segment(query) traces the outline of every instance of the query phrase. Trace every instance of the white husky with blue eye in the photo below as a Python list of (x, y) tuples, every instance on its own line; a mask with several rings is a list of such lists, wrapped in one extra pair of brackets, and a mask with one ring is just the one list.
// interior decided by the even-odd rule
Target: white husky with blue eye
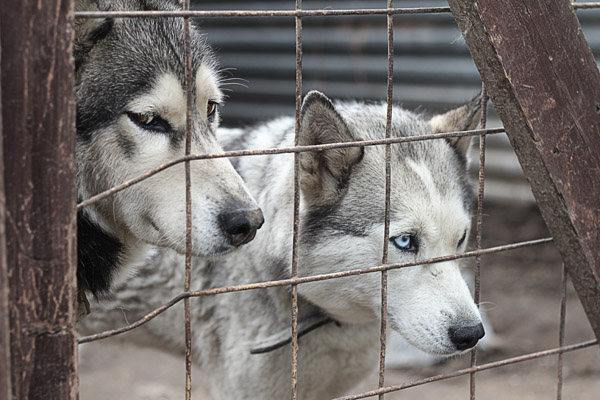
[[(471, 224), (473, 189), (467, 175), (467, 153), (470, 137), (392, 145), (390, 235), (384, 239), (385, 199), (385, 150), (383, 146), (341, 148), (300, 154), (300, 235), (298, 274), (302, 277), (381, 265), (385, 239), (389, 246), (388, 263), (399, 263), (464, 252)], [(289, 344), (291, 318), (290, 287), (277, 287), (206, 297), (192, 300), (193, 356), (199, 367), (194, 378), (217, 399), (256, 399), (277, 400), (290, 398), (291, 350)], [(326, 399), (345, 394), (378, 366), (381, 305), (381, 273), (373, 273), (298, 285), (300, 331), (310, 331), (299, 339), (298, 374), (298, 399)], [(442, 356), (458, 355), (472, 348), (484, 334), (480, 314), (461, 275), (458, 260), (388, 271), (388, 326), (413, 345), (429, 353)], [(283, 279), (291, 276), (293, 213), (293, 154), (232, 159), (234, 165), (263, 210), (266, 222), (254, 241), (220, 261), (194, 260), (192, 289), (201, 289)], [(318, 91), (307, 94), (302, 107), (300, 145), (309, 145), (385, 138), (386, 104), (334, 103)], [(100, 313), (84, 323), (96, 330), (124, 324), (123, 313), (133, 321), (180, 293), (183, 280), (182, 257), (166, 249), (115, 295), (114, 310)], [(394, 106), (391, 137), (416, 136), (437, 132), (473, 129), (477, 124), (480, 106), (478, 99), (431, 120)], [(225, 149), (286, 147), (293, 143), (294, 118), (281, 118), (247, 130), (223, 130), (218, 133)], [(184, 352), (182, 307), (168, 311), (128, 338), (162, 343), (165, 347)]]

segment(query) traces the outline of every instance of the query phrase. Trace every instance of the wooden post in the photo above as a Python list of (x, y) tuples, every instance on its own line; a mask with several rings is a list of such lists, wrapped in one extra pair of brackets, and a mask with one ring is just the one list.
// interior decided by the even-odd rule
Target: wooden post
[[(72, 51), (73, 0), (20, 0), (0, 2), (1, 88), (5, 208), (0, 207), (4, 224), (0, 231), (0, 238), (6, 240), (6, 252), (2, 251), (1, 262), (5, 256), (8, 278), (8, 301), (11, 383), (11, 399), (77, 399), (76, 290), (76, 223), (74, 89)], [(0, 288), (0, 302), (6, 290), (4, 283)], [(5, 316), (6, 308), (1, 304), (0, 318)], [(0, 351), (0, 369), (5, 368)]]
[(567, 0), (449, 0), (450, 6), (487, 88), (530, 184), (546, 223), (561, 254), (596, 336), (600, 340), (600, 73), (575, 14)]

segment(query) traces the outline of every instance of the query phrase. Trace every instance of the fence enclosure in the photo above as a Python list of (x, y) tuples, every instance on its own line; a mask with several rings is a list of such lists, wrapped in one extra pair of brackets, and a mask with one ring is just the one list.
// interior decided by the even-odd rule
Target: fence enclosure
[[(27, 399), (77, 399), (77, 360), (75, 254), (76, 199), (75, 188), (75, 117), (72, 51), (73, 0), (24, 1), (0, 4), (0, 70), (2, 77), (0, 111), (0, 337), (0, 398)], [(526, 174), (595, 333), (600, 339), (600, 159), (594, 150), (600, 149), (600, 74), (569, 1), (562, 0), (525, 0), (501, 5), (493, 0), (448, 0), (452, 10)], [(285, 15), (296, 19), (296, 111), (299, 115), (302, 93), (302, 18), (306, 16), (361, 15), (375, 14), (388, 16), (388, 101), (392, 98), (393, 76), (393, 17), (400, 14), (449, 12), (448, 8), (399, 9), (389, 0), (386, 9), (304, 11), (299, 0), (295, 10), (280, 12), (209, 12), (189, 11), (189, 1), (184, 1), (184, 11), (175, 14), (183, 18), (228, 16)], [(384, 375), (386, 317), (382, 306), (382, 344), (379, 389), (343, 398), (356, 399), (379, 395), (415, 385), (475, 372), (511, 363), (596, 345), (598, 341), (586, 342), (477, 367), (475, 355), (470, 369), (397, 386), (385, 386)], [(297, 285), (312, 279), (296, 277), (298, 238), (298, 177), (296, 173), (296, 196), (293, 274), (284, 284), (292, 286), (292, 398), (296, 397), (297, 347)], [(177, 299), (186, 302), (187, 326), (187, 397), (191, 398), (191, 354), (188, 298), (267, 286), (256, 285), (197, 293), (189, 292), (189, 273), (183, 294)], [(482, 213), (483, 172), (486, 131), (480, 131), (481, 145), (479, 226)], [(369, 269), (382, 273), (382, 303), (386, 301), (386, 270), (399, 266), (388, 266), (385, 255), (381, 267)], [(515, 247), (471, 252), (466, 256), (478, 256)], [(151, 14), (134, 13), (112, 13), (112, 17), (138, 17)], [(103, 13), (78, 13), (77, 18), (98, 17)], [(580, 8), (600, 7), (600, 3), (581, 3)], [(288, 149), (296, 154), (296, 172), (298, 168), (298, 152), (310, 149)], [(471, 398), (475, 398), (475, 380), (472, 374)], [(181, 162), (209, 157), (191, 155)], [(189, 272), (190, 251), (185, 262)], [(386, 143), (388, 158), (391, 143)]]

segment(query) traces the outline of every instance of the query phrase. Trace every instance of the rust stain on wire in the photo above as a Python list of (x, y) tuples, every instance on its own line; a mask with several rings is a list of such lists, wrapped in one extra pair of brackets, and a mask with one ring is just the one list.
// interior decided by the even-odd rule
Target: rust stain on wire
[[(298, 146), (301, 124), (302, 86), (302, 21), (301, 16), (297, 15), (295, 19), (295, 52), (296, 56), (295, 99), (296, 110), (295, 121), (295, 126), (294, 145)], [(296, 279), (298, 275), (299, 226), (300, 188), (300, 153), (294, 153), (294, 197), (293, 220), (292, 272), (291, 270), (292, 279)], [(291, 302), (292, 332), (291, 342), (292, 350), (291, 381), (291, 400), (297, 400), (298, 353), (298, 289), (297, 284), (292, 284), (291, 289)], [(302, 0), (296, 0), (296, 12), (302, 8)]]
[(337, 398), (333, 400), (356, 400), (376, 396), (382, 393), (388, 393), (433, 382), (452, 378), (472, 373), (526, 361), (548, 356), (574, 351), (593, 346), (598, 344), (598, 340), (592, 340), (571, 345), (528, 354), (468, 368), (411, 382), (362, 393), (354, 395)]
[[(393, 19), (393, 15), (387, 14), (387, 62), (388, 66), (387, 77), (387, 94), (386, 127), (385, 138), (389, 139), (391, 135), (393, 91), (394, 54)], [(381, 271), (381, 319), (380, 342), (379, 377), (378, 388), (384, 387), (385, 375), (385, 365), (387, 334), (387, 302), (388, 277), (387, 270)], [(385, 207), (384, 224), (382, 264), (385, 265), (388, 261), (390, 219), (391, 205), (391, 145), (386, 143), (385, 148)], [(387, 7), (392, 9), (393, 5), (393, 0), (388, 0)], [(381, 394), (378, 399), (383, 400), (383, 394)]]
[[(184, 17), (184, 47), (185, 69), (186, 103), (185, 147), (185, 154), (187, 158), (191, 153), (191, 145), (192, 139), (191, 135), (193, 99), (192, 94), (192, 79), (191, 42), (189, 17)], [(191, 281), (192, 221), (191, 171), (190, 160), (185, 160), (185, 167), (186, 197), (186, 239), (185, 262), (185, 272), (184, 291), (189, 293)], [(186, 384), (185, 388), (186, 400), (191, 400), (192, 396), (191, 392), (192, 348), (191, 323), (191, 314), (189, 297), (184, 299), (185, 346)], [(189, 11), (190, 7), (190, 0), (184, 0), (183, 5), (183, 11)]]
[(504, 132), (504, 128), (494, 128), (496, 129), (477, 130), (457, 132), (440, 133), (420, 136), (406, 137), (400, 137), (385, 139), (316, 145), (250, 150), (245, 150), (231, 151), (216, 153), (208, 153), (184, 156), (158, 166), (154, 169), (148, 171), (142, 175), (131, 179), (121, 184), (89, 198), (81, 202), (77, 206), (77, 211), (106, 198), (131, 186), (147, 179), (158, 173), (163, 171), (173, 166), (187, 161), (233, 157), (269, 155), (292, 153), (299, 153), (309, 151), (320, 151), (339, 148), (369, 146), (401, 143), (457, 137), (496, 134)]
[[(485, 156), (486, 136), (480, 136), (479, 156), (478, 189), (478, 196), (476, 220), (476, 235), (475, 242), (476, 250), (481, 249), (482, 233), (483, 212), (485, 173)], [(479, 309), (481, 284), (480, 280), (481, 264), (481, 256), (476, 256), (474, 279), (474, 301)], [(481, 111), (480, 128), (485, 130), (487, 123), (487, 105), (489, 100), (486, 87), (482, 82)], [(470, 374), (470, 400), (476, 400), (476, 383), (475, 372)], [(474, 348), (471, 353), (471, 359), (470, 366), (473, 367), (477, 364), (477, 348)]]
[(395, 264), (383, 265), (367, 268), (350, 270), (341, 272), (280, 280), (216, 288), (197, 291), (192, 291), (180, 294), (164, 305), (152, 311), (141, 319), (124, 327), (79, 338), (79, 344), (86, 343), (102, 339), (126, 332), (145, 324), (183, 299), (191, 297), (197, 297), (250, 290), (281, 286), (296, 285), (306, 283), (359, 275), (370, 273), (436, 263), (490, 254), (543, 244), (551, 243), (553, 239), (550, 237), (498, 246), (485, 249), (427, 259)]

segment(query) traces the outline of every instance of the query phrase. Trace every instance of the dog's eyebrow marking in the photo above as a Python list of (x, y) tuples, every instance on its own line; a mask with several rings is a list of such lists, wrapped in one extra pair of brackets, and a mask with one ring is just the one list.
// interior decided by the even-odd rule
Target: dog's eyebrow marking
[[(221, 104), (223, 100), (223, 96), (218, 86), (218, 78), (215, 74), (214, 71), (202, 64), (198, 69), (195, 77), (196, 93), (196, 97), (207, 96), (206, 101), (210, 100)], [(196, 106), (202, 111), (200, 108), (205, 106), (204, 99), (197, 98), (197, 102)]]
[(138, 97), (128, 105), (130, 111), (140, 113), (157, 113), (177, 126), (182, 126), (185, 122), (185, 114), (186, 100), (184, 90), (176, 76), (170, 73), (164, 73), (156, 82), (151, 91)]
[(417, 175), (421, 180), (426, 188), (428, 193), (431, 200), (436, 200), (441, 201), (441, 197), (438, 191), (433, 178), (429, 169), (422, 163), (418, 164), (409, 158), (407, 161), (406, 159), (407, 164)]

